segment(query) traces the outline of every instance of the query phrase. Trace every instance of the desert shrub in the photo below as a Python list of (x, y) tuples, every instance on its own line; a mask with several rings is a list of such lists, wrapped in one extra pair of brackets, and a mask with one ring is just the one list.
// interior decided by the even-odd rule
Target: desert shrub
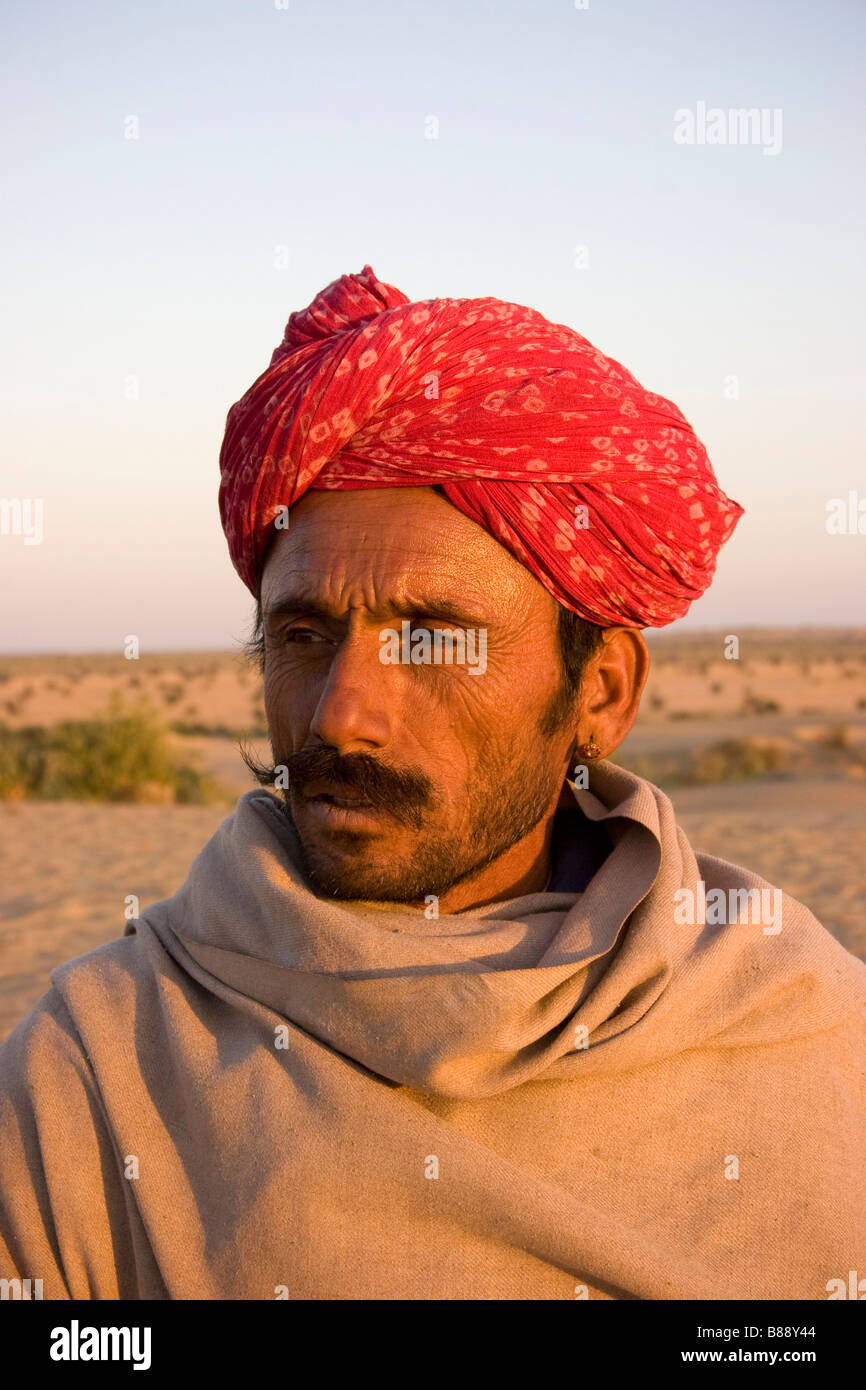
[(785, 771), (786, 761), (784, 750), (776, 745), (762, 743), (746, 738), (723, 741), (700, 750), (695, 753), (687, 781), (699, 784), (749, 780), (753, 778), (776, 774)]
[(13, 731), (0, 724), (0, 797), (51, 800), (202, 803), (218, 799), (220, 787), (210, 778), (178, 761), (156, 712), (144, 706), (124, 710), (119, 695), (113, 695), (105, 717), (78, 721), (67, 721), (48, 728), (31, 727)]
[(775, 700), (762, 698), (750, 691), (746, 694), (740, 712), (744, 716), (778, 713), (781, 707)]
[(695, 750), (680, 750), (668, 753), (638, 756), (625, 761), (614, 754), (608, 761), (627, 767), (637, 775), (664, 789), (674, 789), (681, 786), (715, 784), (744, 781), (766, 776), (783, 775), (788, 769), (785, 749), (777, 745), (744, 738), (725, 741)]
[(821, 745), (826, 749), (838, 751), (848, 751), (852, 746), (851, 732), (846, 725), (840, 724), (828, 728), (821, 739)]

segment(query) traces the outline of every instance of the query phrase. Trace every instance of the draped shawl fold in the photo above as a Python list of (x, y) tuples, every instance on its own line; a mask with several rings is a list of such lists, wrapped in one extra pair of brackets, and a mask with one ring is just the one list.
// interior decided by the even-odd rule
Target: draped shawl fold
[(719, 859), (694, 853), (660, 790), (620, 769), (599, 764), (587, 792), (571, 788), (584, 818), (606, 828), (613, 848), (582, 893), (542, 892), (432, 920), (396, 905), (339, 903), (314, 896), (300, 868), (294, 829), (271, 793), (245, 794), (196, 859), (182, 888), (129, 924), (125, 936), (53, 971), (51, 990), (0, 1048), (0, 1276), (43, 1279), (45, 1298), (248, 1299), (826, 1299), (829, 1281), (866, 1271), (864, 1212), (866, 967), (838, 945), (803, 906), (785, 896), (779, 932), (745, 920), (722, 925), (677, 921), (677, 890), (768, 889), (763, 880)]
[(744, 511), (720, 489), (704, 447), (675, 403), (645, 389), (623, 366), (566, 325), (552, 323), (535, 310), (493, 298), (410, 301), (402, 291), (377, 279), (369, 264), (359, 274), (343, 275), (290, 317), (268, 367), (229, 412), (220, 455), (220, 513), (234, 566), (255, 595), (267, 549), (290, 509), (308, 490), (438, 486), (451, 503), (508, 549), (564, 606), (599, 625), (664, 626), (683, 614), (713, 579), (718, 552)]

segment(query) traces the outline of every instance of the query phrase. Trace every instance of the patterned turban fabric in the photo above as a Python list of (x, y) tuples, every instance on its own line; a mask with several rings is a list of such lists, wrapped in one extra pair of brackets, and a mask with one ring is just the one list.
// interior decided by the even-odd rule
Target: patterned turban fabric
[(438, 486), (451, 503), (508, 549), (564, 606), (599, 626), (662, 627), (680, 617), (711, 583), (718, 552), (744, 511), (720, 490), (704, 447), (674, 403), (644, 389), (629, 372), (569, 327), (552, 323), (535, 310), (493, 298), (410, 300), (366, 266), (359, 274), (343, 275), (321, 291), (307, 308), (292, 313), (268, 368), (229, 411), (221, 453), (220, 514), (234, 566), (254, 596), (276, 523), (308, 490)]

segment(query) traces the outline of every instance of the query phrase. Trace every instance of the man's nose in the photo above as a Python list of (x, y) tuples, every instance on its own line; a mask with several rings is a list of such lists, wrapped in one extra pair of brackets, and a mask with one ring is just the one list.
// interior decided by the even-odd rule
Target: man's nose
[[(377, 630), (348, 634), (337, 647), (310, 726), (310, 733), (323, 742), (344, 752), (364, 748), (385, 746), (391, 737), (393, 720), (389, 705), (397, 696), (392, 668), (386, 668), (379, 659), (381, 644)], [(392, 680), (385, 678), (390, 672)]]

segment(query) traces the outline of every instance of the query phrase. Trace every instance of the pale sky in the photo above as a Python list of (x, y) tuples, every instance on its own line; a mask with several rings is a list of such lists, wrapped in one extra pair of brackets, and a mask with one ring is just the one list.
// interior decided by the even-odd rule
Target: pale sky
[[(3, 3), (4, 220), (1, 498), (43, 499), (43, 542), (0, 534), (2, 651), (119, 650), (126, 634), (137, 634), (143, 650), (226, 647), (245, 632), (253, 603), (230, 563), (217, 516), (218, 454), (227, 410), (265, 367), (289, 317), (330, 281), (365, 264), (414, 299), (495, 295), (570, 325), (680, 407), (706, 445), (723, 489), (747, 508), (710, 588), (682, 627), (864, 623), (866, 535), (827, 533), (827, 502), (866, 493), (866, 294), (864, 290), (864, 39), (866, 10), (860, 0), (659, 0), (593, 0), (582, 10), (571, 0), (287, 0), (150, 0), (140, 5)], [(764, 110), (767, 134), (754, 143), (677, 143), (675, 112), (705, 108)], [(288, 247), (288, 267), (276, 268), (276, 248)], [(439, 139), (424, 138), (435, 115)], [(124, 398), (132, 377), (140, 398)]]

